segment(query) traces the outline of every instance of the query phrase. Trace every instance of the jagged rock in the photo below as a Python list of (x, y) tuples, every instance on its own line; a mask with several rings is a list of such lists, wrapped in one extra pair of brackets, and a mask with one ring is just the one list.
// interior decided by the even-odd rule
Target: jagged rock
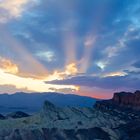
[(11, 113), (6, 116), (8, 118), (15, 118), (13, 119), (20, 118), (29, 117), (31, 115), (28, 115), (28, 114), (21, 111), (19, 111)]
[(1, 113), (0, 116), (0, 120), (2, 120), (6, 119), (5, 116), (4, 117)]

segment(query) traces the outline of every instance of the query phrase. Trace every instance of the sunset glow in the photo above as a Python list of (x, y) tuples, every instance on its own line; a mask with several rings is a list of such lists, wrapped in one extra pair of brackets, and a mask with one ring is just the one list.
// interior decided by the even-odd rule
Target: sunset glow
[(44, 1), (36, 0), (0, 0), (0, 82), (0, 90), (5, 92), (12, 93), (17, 91), (38, 92), (61, 92), (66, 94), (69, 93), (100, 98), (110, 98), (115, 91), (127, 89), (129, 92), (139, 88), (140, 76), (140, 56), (139, 58), (140, 51), (139, 47), (140, 41), (140, 22), (139, 9), (140, 5), (138, 1), (133, 2), (111, 1), (105, 1), (102, 3), (95, 1), (73, 0), (69, 1), (59, 0), (61, 1), (42, 0)]

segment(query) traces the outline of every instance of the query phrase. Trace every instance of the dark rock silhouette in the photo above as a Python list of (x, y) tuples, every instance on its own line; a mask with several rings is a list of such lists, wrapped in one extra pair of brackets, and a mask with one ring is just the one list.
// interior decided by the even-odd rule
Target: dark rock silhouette
[(0, 115), (0, 120), (3, 120), (7, 118), (1, 114)]
[(21, 111), (16, 111), (18, 112), (13, 112), (7, 115), (6, 114), (6, 118), (15, 118), (13, 119), (20, 118), (29, 117), (30, 115), (26, 113)]

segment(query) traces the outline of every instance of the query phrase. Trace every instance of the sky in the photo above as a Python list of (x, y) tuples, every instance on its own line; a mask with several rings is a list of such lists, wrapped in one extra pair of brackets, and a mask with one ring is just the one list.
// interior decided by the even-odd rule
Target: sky
[(98, 98), (105, 98), (103, 99), (111, 98), (114, 92), (125, 90), (126, 91), (132, 91), (140, 89), (140, 7), (139, 0), (60, 0), (0, 0), (0, 93), (31, 92), (59, 92), (67, 94), (69, 93)]

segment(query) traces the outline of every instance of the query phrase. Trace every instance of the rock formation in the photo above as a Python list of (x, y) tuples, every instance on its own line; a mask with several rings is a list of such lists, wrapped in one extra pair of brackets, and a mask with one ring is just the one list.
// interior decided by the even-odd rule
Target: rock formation
[(17, 111), (12, 113), (11, 113), (7, 115), (6, 114), (6, 118), (16, 118), (14, 119), (19, 118), (29, 117), (29, 115), (28, 114), (21, 111)]
[(103, 108), (101, 109), (105, 108), (107, 109), (117, 107), (115, 108), (125, 109), (129, 109), (135, 111), (139, 111), (140, 109), (140, 91), (137, 91), (133, 93), (129, 92), (124, 92), (114, 93), (114, 95), (112, 99), (110, 100), (106, 100), (99, 102), (101, 101), (97, 101), (95, 105), (96, 108), (101, 108), (99, 109)]
[(127, 93), (123, 92), (119, 93), (115, 93), (113, 98), (111, 100), (99, 101), (95, 104), (95, 108), (91, 108), (69, 107), (63, 107), (65, 108), (58, 107), (51, 103), (52, 102), (45, 101), (44, 105), (41, 111), (35, 115), (23, 118), (14, 119), (0, 120), (0, 140), (98, 140), (140, 140), (140, 114), (138, 110), (139, 108), (139, 91), (133, 93)]
[(140, 110), (140, 91), (137, 91), (134, 93), (127, 92), (115, 93), (113, 99), (112, 100), (116, 103), (123, 107), (127, 107), (135, 110)]

